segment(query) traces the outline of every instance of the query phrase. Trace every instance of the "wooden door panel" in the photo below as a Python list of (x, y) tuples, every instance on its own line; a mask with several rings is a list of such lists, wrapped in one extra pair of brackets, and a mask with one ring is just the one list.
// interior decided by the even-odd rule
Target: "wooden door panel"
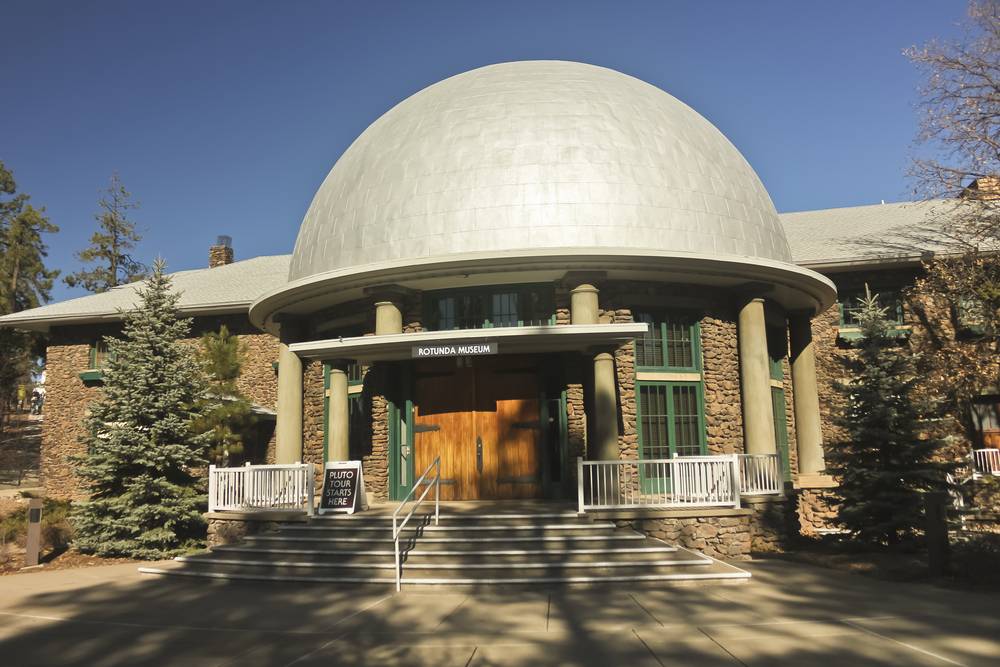
[(469, 369), (454, 369), (452, 373), (442, 372), (418, 373), (415, 379), (415, 393), (417, 400), (414, 404), (413, 422), (414, 426), (415, 474), (420, 475), (436, 456), (441, 456), (441, 500), (475, 498), (474, 450), (467, 446), (470, 439), (474, 441), (473, 394), (466, 389), (473, 380), (470, 373), (461, 373)]
[(516, 363), (508, 363), (504, 366), (484, 365), (477, 374), (477, 390), (480, 396), (479, 405), (488, 404), (491, 409), (488, 413), (477, 406), (477, 428), (484, 436), (485, 459), (490, 462), (488, 479), (486, 469), (479, 488), (489, 491), (494, 498), (529, 498), (541, 495), (541, 468), (539, 455), (540, 433), (539, 399), (536, 374), (533, 368), (518, 368)]
[[(542, 493), (541, 478), (542, 465), (539, 394), (537, 377), (534, 365), (517, 356), (474, 360), (474, 366), (458, 367), (454, 359), (428, 360), (415, 365), (413, 422), (415, 474), (420, 475), (436, 456), (441, 456), (441, 499), (491, 499), (540, 497)], [(477, 455), (477, 440), (482, 443), (481, 465)]]

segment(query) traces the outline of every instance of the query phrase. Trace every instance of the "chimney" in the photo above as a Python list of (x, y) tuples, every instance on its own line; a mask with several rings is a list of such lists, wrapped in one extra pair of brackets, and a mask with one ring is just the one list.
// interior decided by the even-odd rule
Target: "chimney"
[(983, 200), (995, 200), (1000, 199), (1000, 176), (983, 176), (972, 181), (969, 185), (965, 187), (960, 195), (961, 198)]
[(216, 244), (211, 246), (209, 250), (209, 268), (213, 268), (230, 264), (234, 261), (234, 254), (232, 246), (232, 237), (225, 235), (221, 235), (217, 237)]

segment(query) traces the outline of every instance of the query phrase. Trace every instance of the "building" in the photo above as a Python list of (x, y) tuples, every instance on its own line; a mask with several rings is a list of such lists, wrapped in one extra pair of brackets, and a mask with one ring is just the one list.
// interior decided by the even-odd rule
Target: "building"
[[(485, 67), (444, 80), (406, 99), (373, 123), (336, 162), (304, 216), (293, 254), (234, 261), (227, 241), (211, 249), (211, 268), (174, 274), (182, 312), (195, 318), (195, 335), (226, 323), (249, 348), (240, 386), (265, 416), (274, 412), (273, 439), (265, 418), (254, 460), (280, 463), (362, 459), (370, 495), (400, 500), (432, 460), (440, 456), (443, 499), (577, 498), (578, 459), (637, 461), (726, 453), (772, 457), (788, 492), (746, 499), (757, 547), (781, 537), (780, 520), (765, 528), (761, 517), (796, 513), (805, 532), (824, 528), (832, 479), (824, 474), (823, 436), (832, 431), (830, 394), (838, 346), (851, 337), (852, 298), (867, 281), (888, 300), (919, 271), (920, 256), (862, 247), (870, 236), (923, 219), (928, 204), (894, 204), (778, 215), (756, 173), (732, 144), (701, 115), (661, 90), (613, 70), (570, 62), (516, 62)], [(2, 317), (0, 324), (48, 332), (48, 396), (43, 441), (43, 475), (49, 495), (80, 495), (67, 455), (80, 452), (81, 415), (100, 388), (101, 336), (115, 334), (118, 309), (134, 303), (134, 285)], [(646, 491), (664, 483), (655, 468), (636, 469), (636, 484)], [(749, 545), (729, 550), (722, 534), (714, 548), (719, 555), (743, 556)]]

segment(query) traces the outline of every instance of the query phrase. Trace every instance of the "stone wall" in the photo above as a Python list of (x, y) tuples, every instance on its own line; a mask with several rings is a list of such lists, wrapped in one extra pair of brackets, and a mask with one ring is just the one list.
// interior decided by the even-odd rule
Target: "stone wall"
[(798, 489), (796, 496), (796, 509), (800, 534), (805, 536), (814, 537), (837, 527), (837, 511), (838, 501), (835, 491), (828, 489)]
[(316, 477), (317, 490), (322, 482), (322, 471), (324, 463), (324, 430), (325, 396), (323, 363), (315, 360), (303, 361), (302, 375), (303, 379), (303, 415), (302, 462), (314, 464)]
[(207, 546), (213, 548), (242, 542), (245, 537), (275, 530), (279, 523), (272, 521), (236, 520), (213, 518), (207, 518)]
[(75, 465), (69, 461), (69, 456), (85, 454), (86, 449), (80, 439), (85, 434), (83, 421), (88, 411), (88, 406), (99, 397), (100, 391), (97, 387), (85, 386), (78, 374), (88, 368), (90, 356), (90, 343), (62, 344), (54, 337), (53, 343), (48, 347), (46, 359), (46, 396), (40, 457), (42, 483), (47, 497), (65, 499), (79, 499), (85, 497), (86, 493), (80, 481), (73, 472)]
[(710, 557), (722, 560), (749, 560), (752, 547), (751, 524), (750, 511), (736, 511), (723, 516), (676, 517), (620, 520), (616, 521), (617, 526), (628, 526), (640, 532), (668, 543), (699, 551)]
[(750, 519), (751, 549), (754, 553), (780, 552), (785, 550), (790, 542), (790, 536), (798, 532), (794, 517), (791, 513), (791, 505), (785, 497), (745, 497), (741, 499), (743, 506), (751, 511)]
[[(385, 500), (389, 498), (389, 461), (390, 439), (388, 383), (394, 368), (381, 364), (371, 368), (365, 377), (364, 395), (363, 400), (370, 406), (371, 416), (371, 430), (370, 449), (361, 453), (361, 457), (366, 484), (366, 491), (372, 499)], [(416, 471), (418, 476), (423, 471)]]
[[(109, 327), (80, 326), (69, 328), (54, 328), (46, 352), (46, 397), (40, 454), (42, 482), (46, 495), (56, 498), (80, 499), (86, 496), (85, 490), (74, 473), (69, 457), (85, 453), (85, 446), (81, 441), (84, 431), (83, 421), (91, 404), (101, 396), (100, 385), (86, 386), (79, 375), (90, 368), (90, 346), (102, 336), (117, 335), (118, 329)], [(277, 379), (273, 364), (277, 361), (278, 343), (272, 336), (258, 332), (243, 318), (226, 316), (214, 318), (198, 318), (194, 319), (191, 335), (182, 342), (195, 349), (203, 332), (217, 330), (223, 323), (240, 339), (243, 350), (243, 365), (238, 387), (252, 402), (272, 410), (276, 408)], [(273, 461), (273, 436), (268, 446), (268, 462)]]
[(700, 323), (703, 364), (703, 376), (707, 449), (711, 455), (743, 453), (743, 430), (736, 320), (734, 311), (719, 303), (704, 315)]

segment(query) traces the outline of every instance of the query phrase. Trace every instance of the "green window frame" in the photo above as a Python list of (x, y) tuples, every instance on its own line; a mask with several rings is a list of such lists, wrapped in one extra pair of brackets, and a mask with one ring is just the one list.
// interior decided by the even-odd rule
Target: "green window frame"
[[(840, 315), (840, 327), (855, 328), (859, 326), (856, 315), (860, 308), (859, 300), (864, 297), (866, 293), (864, 288), (845, 290), (840, 291), (839, 305)], [(874, 289), (869, 287), (871, 293), (877, 295), (877, 303), (887, 311), (887, 316), (890, 321), (898, 325), (903, 325), (905, 321), (902, 297), (899, 289)]]
[(100, 370), (104, 368), (111, 355), (104, 337), (99, 337), (92, 342), (89, 351), (88, 370)]
[[(705, 428), (703, 387), (701, 382), (656, 382), (638, 381), (636, 385), (636, 405), (640, 461), (706, 454), (707, 448)], [(659, 473), (665, 472), (669, 473), (670, 467), (640, 465), (639, 470), (640, 484), (643, 493), (662, 493), (671, 491), (671, 480), (662, 478)]]
[(784, 389), (777, 387), (771, 387), (772, 410), (774, 423), (776, 452), (778, 452), (784, 481), (791, 481), (791, 474), (789, 458), (789, 440), (785, 394)]
[(633, 309), (633, 317), (634, 321), (650, 324), (650, 331), (636, 339), (636, 367), (640, 370), (681, 371), (700, 371), (702, 366), (700, 339), (700, 318), (697, 312), (682, 310), (649, 309)]
[(424, 326), (431, 331), (550, 325), (555, 324), (554, 294), (551, 284), (522, 284), (433, 291), (424, 293)]
[(636, 383), (636, 401), (640, 459), (646, 460), (684, 456), (703, 455), (707, 453), (703, 388), (701, 382), (668, 381), (664, 382), (640, 381)]

